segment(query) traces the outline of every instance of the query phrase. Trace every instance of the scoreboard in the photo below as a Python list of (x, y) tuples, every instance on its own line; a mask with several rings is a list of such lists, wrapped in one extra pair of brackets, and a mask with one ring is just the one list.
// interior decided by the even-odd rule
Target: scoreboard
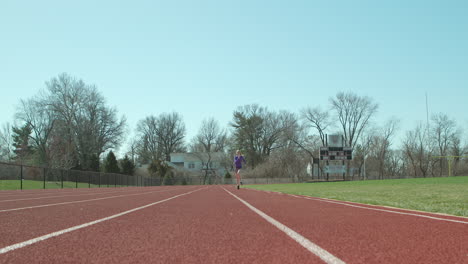
[(353, 149), (350, 147), (320, 147), (320, 160), (352, 160), (352, 155)]

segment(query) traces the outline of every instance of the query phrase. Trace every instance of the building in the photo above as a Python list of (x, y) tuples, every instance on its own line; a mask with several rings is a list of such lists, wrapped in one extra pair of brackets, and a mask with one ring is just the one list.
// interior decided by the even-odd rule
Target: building
[[(221, 152), (206, 153), (198, 152), (194, 152), (190, 153), (171, 153), (171, 158), (170, 163), (177, 167), (182, 168), (188, 171), (193, 172), (200, 173), (204, 171), (209, 167), (209, 173), (214, 173), (217, 177), (222, 177), (227, 173), (226, 166), (229, 170), (230, 166), (229, 161), (226, 162), (226, 157), (225, 153)], [(208, 162), (210, 162), (209, 166), (206, 166)]]

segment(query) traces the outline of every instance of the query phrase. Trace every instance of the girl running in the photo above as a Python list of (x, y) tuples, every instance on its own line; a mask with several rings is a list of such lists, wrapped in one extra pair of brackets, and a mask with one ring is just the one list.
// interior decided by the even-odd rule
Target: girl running
[(242, 155), (240, 151), (241, 150), (237, 150), (236, 152), (236, 156), (234, 158), (235, 172), (237, 183), (237, 189), (241, 188), (240, 187), (240, 181), (241, 183), (240, 174), (240, 170), (242, 167), (242, 163), (246, 163), (246, 162), (245, 158)]

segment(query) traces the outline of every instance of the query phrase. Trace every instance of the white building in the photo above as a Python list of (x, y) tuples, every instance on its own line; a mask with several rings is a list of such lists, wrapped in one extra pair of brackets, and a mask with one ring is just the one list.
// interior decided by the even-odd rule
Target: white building
[(225, 153), (221, 152), (207, 153), (195, 152), (193, 153), (171, 153), (171, 163), (178, 167), (183, 168), (189, 171), (199, 173), (207, 169), (207, 163), (210, 162), (208, 168), (218, 176), (223, 176), (226, 174), (226, 170), (224, 166)]

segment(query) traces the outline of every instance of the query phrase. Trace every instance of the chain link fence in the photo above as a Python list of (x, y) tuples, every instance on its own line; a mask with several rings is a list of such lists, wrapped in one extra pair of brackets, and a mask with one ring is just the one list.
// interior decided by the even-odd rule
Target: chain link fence
[(86, 171), (58, 169), (52, 168), (40, 167), (0, 162), (0, 181), (3, 181), (3, 185), (7, 186), (7, 182), (9, 189), (36, 189), (41, 188), (45, 189), (60, 188), (88, 188), (111, 187), (138, 186), (157, 186), (162, 184), (160, 178), (127, 175), (111, 173), (106, 173)]
[[(90, 171), (72, 170), (49, 168), (0, 162), (0, 190), (5, 189), (46, 189), (69, 188), (90, 188), (113, 187), (142, 186), (179, 185), (227, 184), (236, 184), (236, 177), (228, 178), (219, 176), (208, 179), (204, 179), (203, 175), (193, 175), (177, 173), (172, 177), (157, 177), (135, 176), (111, 173), (94, 172)], [(292, 178), (242, 178), (242, 184), (259, 184), (288, 183), (295, 182)]]

